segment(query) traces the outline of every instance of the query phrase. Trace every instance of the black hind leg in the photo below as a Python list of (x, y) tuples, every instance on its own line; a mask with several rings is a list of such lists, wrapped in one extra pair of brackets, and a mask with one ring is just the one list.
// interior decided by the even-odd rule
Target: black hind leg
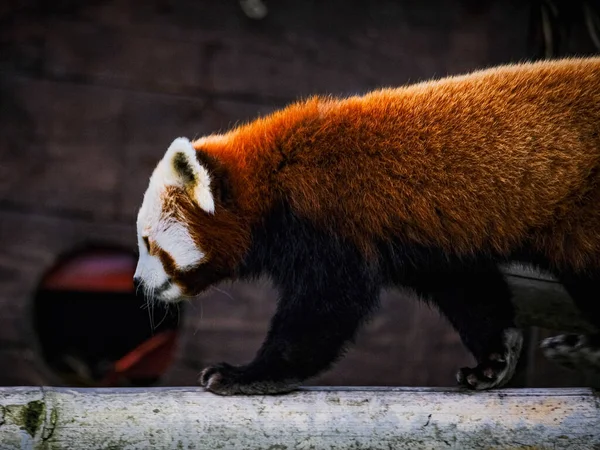
[(473, 368), (461, 368), (457, 374), (457, 379), (460, 384), (471, 389), (481, 390), (501, 386), (507, 383), (513, 376), (521, 350), (523, 340), (521, 331), (517, 329), (514, 323), (514, 314), (509, 288), (498, 268), (488, 267), (468, 267), (458, 270), (421, 273), (411, 279), (409, 283), (421, 297), (436, 305), (459, 333), (464, 343), (476, 358), (478, 365)]
[[(542, 351), (547, 358), (567, 368), (600, 371), (600, 333), (590, 335), (576, 334), (567, 334), (548, 338), (541, 342)], [(599, 331), (600, 329), (600, 303), (598, 299), (600, 292), (600, 276), (568, 275), (558, 275), (558, 277), (578, 308)]]

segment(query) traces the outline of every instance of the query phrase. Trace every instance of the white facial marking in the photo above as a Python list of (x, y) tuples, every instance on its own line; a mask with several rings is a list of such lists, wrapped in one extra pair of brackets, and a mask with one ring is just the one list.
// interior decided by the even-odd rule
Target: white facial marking
[(176, 301), (182, 296), (181, 290), (176, 284), (165, 285), (170, 279), (158, 257), (149, 254), (143, 239), (145, 237), (171, 256), (178, 269), (185, 270), (202, 263), (206, 258), (205, 253), (197, 247), (185, 224), (166, 214), (163, 202), (166, 187), (173, 185), (187, 190), (186, 181), (175, 168), (174, 159), (183, 156), (194, 176), (193, 197), (198, 206), (208, 213), (214, 213), (214, 201), (210, 188), (210, 175), (196, 159), (196, 151), (188, 139), (178, 138), (173, 141), (162, 160), (158, 164), (152, 175), (137, 218), (137, 226), (139, 258), (134, 277), (141, 279), (148, 295), (156, 294), (157, 298), (164, 301)]
[(184, 225), (174, 220), (161, 220), (154, 234), (154, 239), (158, 246), (169, 254), (173, 259), (178, 268), (184, 270), (198, 265), (204, 259), (205, 255), (202, 251), (196, 248), (195, 242)]
[(159, 297), (161, 301), (168, 302), (175, 302), (181, 299), (182, 295), (181, 289), (176, 285), (175, 284), (171, 284), (169, 288), (163, 292), (161, 294)]
[(134, 277), (143, 280), (144, 286), (147, 291), (146, 294), (152, 294), (153, 291), (159, 288), (167, 282), (169, 278), (164, 269), (159, 259), (155, 256), (149, 254), (146, 249), (144, 244), (142, 243), (139, 247), (140, 254)]

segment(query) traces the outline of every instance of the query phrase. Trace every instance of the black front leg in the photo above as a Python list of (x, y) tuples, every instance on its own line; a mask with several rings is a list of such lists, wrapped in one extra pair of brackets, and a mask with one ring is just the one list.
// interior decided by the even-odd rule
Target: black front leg
[(266, 339), (253, 361), (247, 365), (238, 367), (223, 363), (203, 369), (198, 382), (211, 392), (223, 395), (246, 394), (275, 394), (291, 391), (304, 381), (329, 368), (343, 352), (347, 344), (353, 339), (358, 328), (375, 306), (379, 292), (362, 279), (328, 278), (306, 280), (283, 288), (277, 311), (271, 322), (271, 326)]
[(254, 233), (254, 245), (239, 269), (239, 276), (253, 278), (268, 272), (279, 292), (280, 299), (266, 339), (252, 362), (239, 368), (224, 363), (204, 369), (199, 380), (200, 384), (215, 393), (224, 395), (241, 394), (276, 394), (292, 390), (306, 380), (329, 368), (342, 354), (345, 348), (353, 339), (360, 325), (375, 308), (378, 300), (381, 281), (376, 261), (367, 261), (362, 253), (350, 242), (328, 233), (311, 222), (294, 214), (284, 203), (272, 212), (271, 216), (257, 227)]

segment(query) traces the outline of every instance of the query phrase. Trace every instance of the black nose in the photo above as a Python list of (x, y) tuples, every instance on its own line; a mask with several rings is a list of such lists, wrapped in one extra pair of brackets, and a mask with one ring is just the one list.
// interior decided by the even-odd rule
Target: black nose
[(136, 293), (142, 286), (142, 282), (141, 278), (137, 277), (134, 277), (133, 280), (133, 285)]

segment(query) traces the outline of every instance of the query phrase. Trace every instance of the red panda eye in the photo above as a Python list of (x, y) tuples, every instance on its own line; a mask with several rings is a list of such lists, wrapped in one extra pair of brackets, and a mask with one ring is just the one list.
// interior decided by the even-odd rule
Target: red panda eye
[(150, 252), (150, 245), (149, 240), (147, 236), (143, 236), (143, 238), (142, 238), (147, 251)]

